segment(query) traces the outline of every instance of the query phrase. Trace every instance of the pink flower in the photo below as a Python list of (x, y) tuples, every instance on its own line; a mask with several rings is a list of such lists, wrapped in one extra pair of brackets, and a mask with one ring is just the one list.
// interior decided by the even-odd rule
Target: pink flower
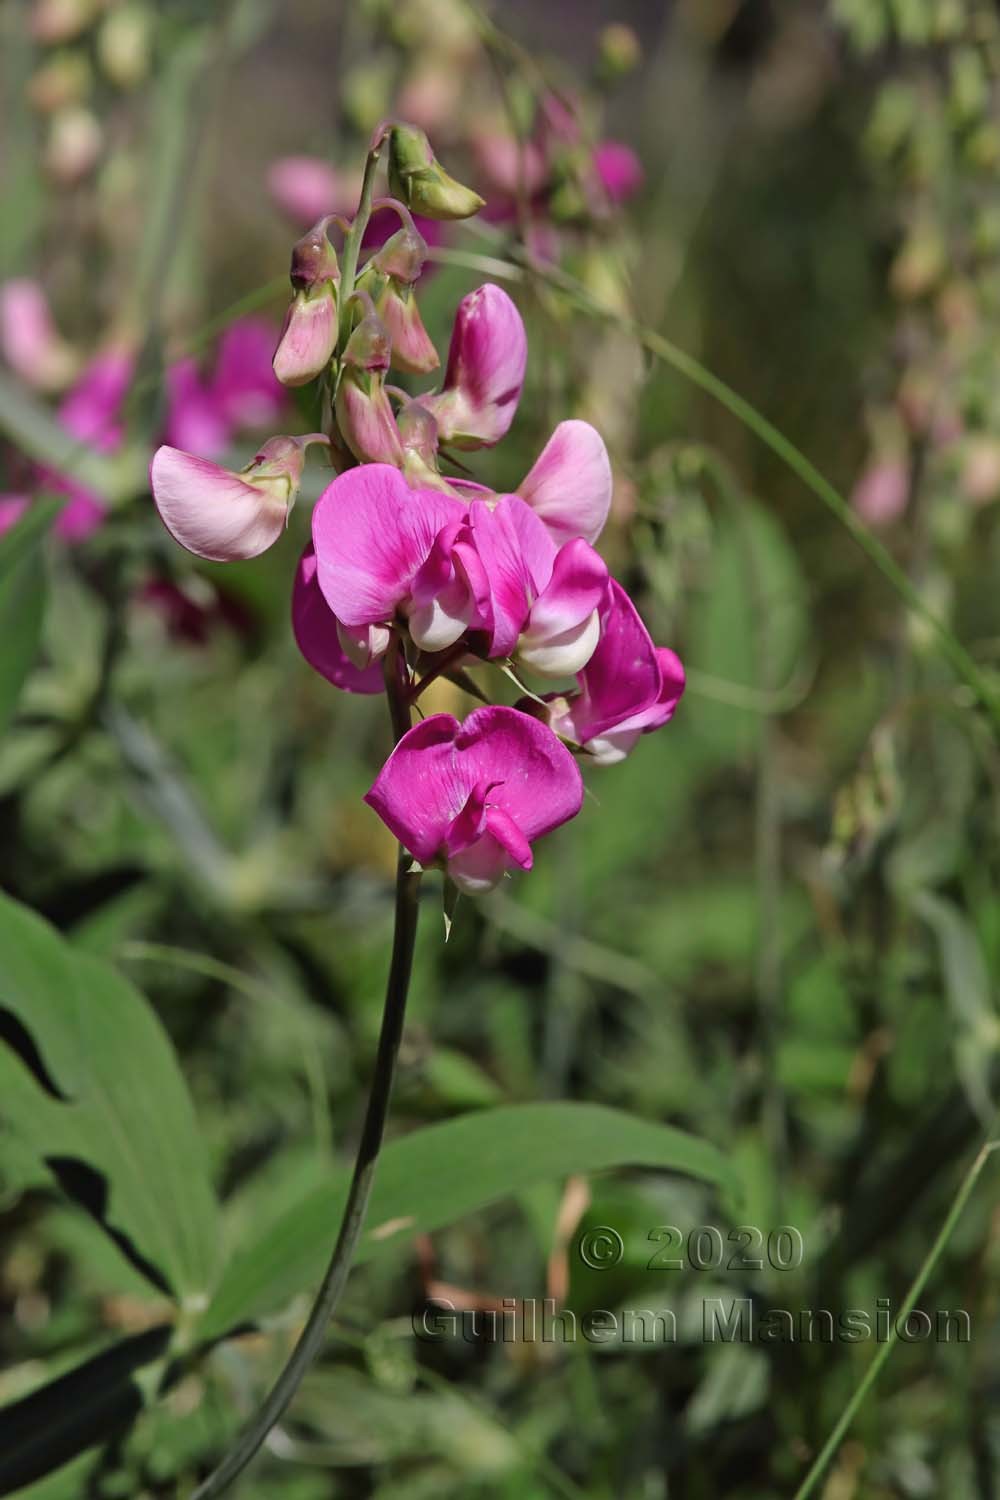
[[(123, 346), (115, 346), (94, 357), (58, 408), (58, 419), (63, 429), (80, 443), (99, 453), (111, 453), (119, 448), (123, 436), (121, 409), (134, 371), (134, 355)], [(74, 479), (71, 475), (43, 469), (39, 474), (42, 485), (68, 497), (68, 503), (59, 514), (54, 527), (55, 534), (70, 542), (82, 541), (100, 527), (106, 516), (105, 500)]]
[(292, 219), (304, 226), (311, 225), (323, 215), (346, 210), (356, 196), (356, 189), (322, 158), (298, 155), (281, 158), (272, 163), (267, 173), (267, 186), (275, 203)]
[(292, 601), (292, 625), (297, 644), (306, 661), (321, 675), (340, 689), (351, 692), (371, 694), (380, 692), (383, 687), (382, 670), (377, 664), (360, 669), (349, 659), (340, 642), (337, 620), (326, 603), (317, 580), (317, 567), (314, 549), (310, 544), (304, 551), (296, 573)]
[(230, 436), (230, 424), (224, 416), (209, 384), (202, 379), (196, 359), (190, 357), (179, 360), (169, 367), (166, 374), (167, 410), (164, 437), (168, 444), (204, 458), (215, 458), (226, 450)]
[(437, 395), (421, 399), (437, 420), (441, 440), (463, 450), (495, 445), (508, 431), (516, 410), (524, 380), (527, 356), (527, 342), (523, 322), (514, 303), (498, 286), (488, 283), (465, 297), (459, 305), (453, 330), (443, 390)]
[(514, 136), (492, 133), (478, 135), (473, 142), (473, 150), (478, 164), (486, 178), (508, 201), (516, 206), (518, 196), (522, 189), (530, 200), (545, 186), (548, 176), (548, 165), (541, 147), (535, 141), (517, 141)]
[(909, 490), (909, 481), (905, 463), (896, 459), (885, 459), (873, 463), (859, 478), (850, 497), (852, 506), (861, 518), (872, 526), (889, 525), (900, 517), (906, 509)]
[(469, 513), (475, 547), (485, 571), (490, 601), (486, 616), (491, 638), (490, 657), (516, 656), (527, 667), (545, 676), (571, 676), (587, 663), (599, 640), (599, 609), (608, 588), (607, 566), (589, 544), (578, 537), (559, 547), (535, 512), (519, 496), (504, 496), (492, 503), (473, 502)]
[(9, 366), (28, 386), (47, 391), (62, 389), (72, 376), (76, 367), (76, 357), (57, 332), (42, 287), (36, 282), (27, 278), (7, 280), (0, 288), (0, 347)]
[(214, 561), (229, 561), (253, 558), (269, 548), (281, 535), (301, 479), (305, 447), (314, 442), (329, 442), (322, 434), (312, 434), (302, 437), (274, 437), (264, 444), (251, 464), (240, 473), (228, 471), (211, 462), (168, 446), (159, 447), (150, 466), (150, 481), (155, 503), (167, 530), (181, 545), (196, 555)]
[(672, 717), (685, 686), (684, 669), (678, 657), (667, 648), (655, 648), (627, 592), (613, 579), (601, 615), (601, 636), (594, 653), (578, 677), (580, 691), (570, 697), (553, 699), (548, 723), (557, 734), (581, 746), (596, 763), (609, 766), (625, 758), (640, 736), (662, 726)]
[(236, 428), (257, 430), (265, 427), (275, 420), (284, 405), (285, 395), (271, 368), (276, 335), (270, 322), (250, 317), (237, 320), (227, 328), (221, 337), (211, 382), (213, 398), (224, 419)]
[[(456, 498), (434, 490), (412, 491), (397, 468), (384, 464), (369, 464), (340, 475), (326, 489), (314, 508), (312, 531), (318, 566), (318, 584), (331, 611), (348, 631), (367, 631), (369, 627), (388, 627), (400, 613), (407, 617), (411, 637), (425, 651), (440, 651), (457, 642), (477, 614), (485, 591), (480, 564), (471, 543), (464, 503)], [(374, 649), (388, 645), (387, 634), (375, 640)]]
[(29, 496), (5, 493), (0, 495), (0, 538), (16, 525), (32, 502)]
[(644, 178), (642, 166), (635, 152), (627, 145), (612, 141), (603, 141), (595, 148), (592, 155), (592, 163), (595, 174), (610, 202), (615, 205), (625, 202), (641, 188)]
[(489, 706), (475, 710), (462, 725), (449, 714), (433, 715), (409, 731), (399, 742), (365, 799), (409, 852), (425, 867), (440, 861), (458, 888), (473, 895), (492, 888), (512, 868), (530, 869), (533, 862), (531, 842), (575, 816), (582, 804), (582, 779), (573, 758), (546, 726), (513, 708)]
[(613, 488), (611, 467), (605, 445), (599, 433), (589, 424), (580, 420), (567, 420), (558, 425), (533, 467), (518, 487), (518, 493), (542, 519), (554, 539), (561, 543), (578, 536), (593, 544), (602, 531), (610, 509)]

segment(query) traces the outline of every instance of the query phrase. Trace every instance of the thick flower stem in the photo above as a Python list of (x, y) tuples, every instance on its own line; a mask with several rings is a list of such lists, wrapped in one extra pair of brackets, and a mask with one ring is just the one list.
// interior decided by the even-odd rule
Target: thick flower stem
[[(371, 1087), (355, 1165), (338, 1235), (325, 1276), (298, 1342), (274, 1387), (244, 1432), (216, 1470), (194, 1492), (190, 1500), (209, 1500), (222, 1494), (249, 1463), (285, 1411), (323, 1345), (327, 1327), (343, 1292), (364, 1224), (389, 1106), (396, 1062), (401, 1040), (417, 928), (421, 872), (401, 848), (396, 879), (394, 937), (383, 1015)], [(409, 710), (405, 703), (397, 667), (399, 646), (397, 641), (389, 653), (394, 665), (386, 670), (386, 683), (395, 740), (409, 727)]]

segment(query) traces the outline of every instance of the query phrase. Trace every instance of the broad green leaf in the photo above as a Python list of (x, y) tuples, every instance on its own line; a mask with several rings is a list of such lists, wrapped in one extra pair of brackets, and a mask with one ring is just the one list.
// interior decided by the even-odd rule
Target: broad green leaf
[(189, 1095), (166, 1036), (141, 994), (112, 968), (71, 946), (33, 912), (0, 895), (0, 1178), (7, 1169), (8, 1153), (21, 1175), (27, 1153), (94, 1216), (123, 1252), (155, 1285), (195, 1306), (211, 1291), (218, 1255), (216, 1205)]
[(4, 732), (14, 713), (22, 686), (37, 655), (44, 616), (46, 581), (41, 543), (58, 507), (58, 503), (34, 504), (26, 514), (0, 541), (0, 733)]
[[(735, 1179), (727, 1158), (713, 1146), (670, 1126), (652, 1123), (610, 1108), (582, 1103), (539, 1103), (486, 1109), (418, 1130), (387, 1145), (380, 1162), (358, 1260), (364, 1261), (400, 1238), (436, 1230), (539, 1181), (629, 1165), (685, 1173), (731, 1189)], [(209, 1340), (283, 1306), (291, 1297), (314, 1288), (322, 1274), (340, 1218), (347, 1186), (347, 1172), (337, 1171), (323, 1189), (311, 1192), (273, 1224), (252, 1247), (233, 1258), (198, 1332)]]

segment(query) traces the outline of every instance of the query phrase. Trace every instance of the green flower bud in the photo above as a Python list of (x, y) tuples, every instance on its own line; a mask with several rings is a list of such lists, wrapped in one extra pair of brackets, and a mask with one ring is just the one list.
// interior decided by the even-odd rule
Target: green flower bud
[(389, 179), (390, 192), (412, 211), (434, 220), (458, 220), (470, 217), (481, 209), (485, 202), (477, 193), (459, 183), (445, 172), (436, 158), (424, 133), (414, 127), (397, 125), (390, 130)]

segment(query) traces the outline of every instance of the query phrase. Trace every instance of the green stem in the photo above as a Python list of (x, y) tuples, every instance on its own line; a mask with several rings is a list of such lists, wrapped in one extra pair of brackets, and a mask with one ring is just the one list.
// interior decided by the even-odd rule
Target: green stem
[[(396, 1062), (401, 1041), (418, 920), (420, 876), (406, 852), (400, 849), (396, 883), (394, 937), (382, 1022), (368, 1103), (351, 1181), (338, 1235), (325, 1276), (298, 1342), (267, 1398), (233, 1447), (213, 1473), (194, 1492), (190, 1500), (210, 1500), (222, 1494), (250, 1462), (293, 1399), (304, 1376), (322, 1348), (329, 1322), (344, 1290), (364, 1224), (389, 1107)], [(398, 666), (399, 646), (396, 640), (386, 659), (386, 686), (394, 737), (397, 741), (409, 726), (409, 710), (401, 694)]]
[(953, 1232), (989, 1156), (1000, 1147), (1000, 1141), (994, 1140), (984, 1144), (966, 1174), (937, 1236), (908, 1291), (897, 1317), (891, 1327), (889, 1337), (871, 1363), (805, 1478), (795, 1493), (793, 1500), (809, 1500), (855, 1416), (898, 1341), (897, 1327), (909, 1316), (947, 1242)]
[(345, 240), (341, 270), (340, 305), (340, 337), (342, 345), (346, 340), (350, 330), (349, 302), (354, 289), (361, 244), (371, 216), (376, 169), (380, 158), (383, 141), (377, 138), (369, 151), (366, 161), (358, 209)]

